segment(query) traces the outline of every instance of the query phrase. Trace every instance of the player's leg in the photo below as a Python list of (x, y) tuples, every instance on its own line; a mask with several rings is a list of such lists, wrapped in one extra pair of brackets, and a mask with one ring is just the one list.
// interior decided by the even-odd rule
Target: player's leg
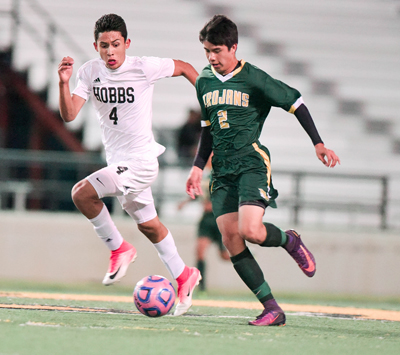
[(264, 310), (261, 315), (254, 321), (248, 323), (252, 325), (268, 326), (277, 325), (284, 325), (286, 319), (284, 313), (275, 300), (268, 284), (265, 280), (263, 273), (259, 265), (247, 247), (244, 240), (239, 232), (239, 213), (235, 212), (222, 215), (217, 218), (217, 222), (221, 232), (224, 244), (231, 255), (231, 260), (236, 271), (242, 280), (264, 306)]
[(216, 232), (214, 235), (213, 242), (216, 243), (217, 247), (218, 247), (219, 253), (221, 259), (226, 261), (230, 261), (230, 256), (228, 251), (224, 245), (222, 241), (222, 236), (220, 233), (218, 228), (218, 235)]
[(303, 273), (310, 277), (314, 276), (316, 269), (315, 259), (312, 254), (306, 247), (302, 241), (299, 234), (292, 230), (284, 231), (273, 224), (261, 222), (266, 206), (276, 207), (275, 200), (277, 193), (273, 186), (269, 163), (265, 166), (260, 165), (258, 172), (251, 172), (243, 174), (240, 178), (239, 184), (240, 196), (240, 211), (239, 226), (240, 232), (244, 239), (252, 243), (265, 247), (283, 247), (292, 257), (296, 261)]
[(149, 187), (133, 199), (130, 198), (129, 194), (118, 198), (126, 212), (136, 221), (138, 228), (153, 244), (157, 251), (160, 258), (173, 278), (175, 279), (178, 285), (178, 295), (179, 301), (175, 309), (174, 315), (180, 315), (186, 313), (191, 306), (193, 290), (198, 284), (202, 276), (197, 268), (186, 266), (179, 254), (173, 237), (171, 233), (161, 222), (158, 217), (154, 204), (151, 188)]
[[(269, 286), (265, 279), (262, 271), (259, 265), (247, 247), (244, 239), (239, 232), (239, 214), (238, 210), (239, 194), (238, 187), (235, 182), (223, 181), (220, 180), (217, 189), (212, 192), (211, 197), (214, 213), (217, 218), (217, 223), (222, 236), (222, 240), (230, 255), (234, 268), (242, 280), (263, 305), (265, 310), (254, 325), (283, 325), (285, 322), (285, 315), (274, 299)], [(260, 207), (261, 212), (258, 218), (262, 218), (263, 211)]]
[[(200, 271), (194, 267), (189, 267), (184, 263), (179, 254), (172, 235), (170, 231), (159, 221), (158, 217), (157, 217), (151, 221), (138, 225), (139, 228), (152, 242), (157, 251), (160, 258), (170, 273), (177, 283), (177, 294), (179, 300), (175, 308), (174, 316), (179, 316), (187, 312), (190, 308), (192, 304), (192, 298), (194, 289), (199, 283), (202, 277)], [(157, 238), (152, 238), (155, 234), (155, 230), (159, 230)]]
[(314, 276), (316, 269), (316, 265), (314, 256), (304, 244), (299, 234), (294, 230), (288, 230), (285, 232), (271, 223), (264, 223), (266, 232), (264, 241), (257, 243), (264, 247), (275, 247), (282, 246), (292, 257), (306, 276), (310, 277)]
[(196, 250), (196, 261), (197, 259), (196, 265), (197, 269), (201, 272), (202, 278), (199, 284), (199, 288), (202, 292), (206, 290), (205, 276), (206, 266), (206, 252), (212, 242), (211, 241), (207, 236), (201, 236), (201, 235), (197, 237)]
[(139, 231), (147, 237), (156, 249), (161, 259), (172, 276), (176, 279), (183, 272), (185, 265), (178, 252), (171, 232), (162, 224), (158, 217), (153, 198), (151, 188), (149, 187), (134, 197), (129, 194), (118, 197), (119, 200), (124, 210), (134, 219), (137, 224)]
[(299, 234), (293, 230), (288, 230), (285, 232), (276, 226), (270, 223), (262, 223), (263, 210), (253, 204), (247, 205), (243, 204), (240, 208), (239, 227), (240, 235), (246, 240), (252, 243), (257, 244), (263, 247), (283, 247), (292, 257), (296, 261), (303, 273), (309, 277), (315, 276), (316, 268), (316, 263), (313, 255), (304, 244)]
[(261, 201), (250, 201), (242, 203), (239, 208), (239, 233), (245, 240), (251, 243), (267, 247), (285, 246), (288, 239), (286, 233), (271, 223), (263, 223), (262, 219), (263, 217), (266, 205)]
[(86, 216), (93, 226), (95, 231), (98, 236), (105, 244), (111, 252), (109, 267), (102, 284), (109, 285), (119, 280), (125, 275), (129, 264), (135, 260), (136, 256), (136, 251), (134, 247), (123, 239), (111, 218), (108, 210), (101, 199), (105, 196), (112, 196), (121, 193), (118, 189), (112, 177), (113, 171), (112, 167), (106, 167), (94, 173), (76, 184), (72, 190), (72, 199), (79, 210)]
[[(96, 233), (99, 237), (111, 251), (119, 248), (123, 241), (123, 239), (112, 220), (107, 208), (99, 197), (98, 193), (90, 181), (93, 179), (89, 178), (76, 183), (72, 190), (72, 198), (76, 206), (88, 219), (92, 224)], [(106, 180), (103, 176), (105, 172), (100, 171), (93, 174), (96, 176), (102, 176), (102, 180)]]
[(230, 261), (230, 257), (228, 252), (222, 241), (222, 236), (217, 224), (214, 214), (212, 213), (209, 218), (208, 221), (208, 231), (207, 236), (211, 243), (215, 243), (217, 245), (221, 259), (228, 261)]
[(196, 255), (197, 263), (197, 267), (202, 274), (202, 278), (199, 284), (199, 288), (205, 292), (206, 286), (205, 280), (206, 258), (206, 252), (212, 242), (213, 238), (213, 234), (215, 230), (219, 233), (218, 227), (216, 224), (215, 218), (212, 211), (211, 201), (206, 201), (204, 205), (204, 211), (201, 219), (198, 225), (197, 234)]

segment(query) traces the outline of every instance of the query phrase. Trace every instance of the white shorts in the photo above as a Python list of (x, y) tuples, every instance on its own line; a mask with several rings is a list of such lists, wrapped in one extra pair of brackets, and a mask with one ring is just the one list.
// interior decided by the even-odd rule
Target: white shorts
[(158, 174), (158, 159), (149, 159), (120, 162), (116, 164), (112, 164), (91, 174), (86, 178), (91, 184), (97, 192), (99, 198), (114, 196), (117, 197), (123, 209), (139, 224), (149, 221), (157, 216), (151, 189), (151, 185), (155, 180)]

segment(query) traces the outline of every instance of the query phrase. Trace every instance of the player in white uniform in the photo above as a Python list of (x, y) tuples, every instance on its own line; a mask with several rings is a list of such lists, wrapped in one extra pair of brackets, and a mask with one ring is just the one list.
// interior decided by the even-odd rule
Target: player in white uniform
[(189, 64), (176, 59), (148, 57), (130, 57), (125, 54), (130, 45), (124, 20), (119, 15), (109, 14), (103, 16), (96, 22), (94, 33), (95, 38), (94, 47), (101, 57), (87, 62), (78, 70), (76, 87), (71, 96), (69, 86), (74, 60), (69, 57), (64, 57), (58, 66), (59, 82), (59, 102), (61, 116), (66, 123), (74, 120), (85, 102), (90, 99), (95, 107), (102, 131), (102, 140), (106, 153), (107, 166), (94, 173), (77, 183), (72, 190), (72, 199), (77, 207), (93, 225), (97, 234), (111, 251), (110, 265), (103, 281), (103, 285), (110, 285), (124, 277), (129, 264), (136, 259), (136, 249), (122, 237), (111, 218), (108, 210), (101, 199), (107, 196), (117, 196), (124, 210), (136, 221), (138, 228), (154, 245), (161, 259), (178, 284), (178, 304), (173, 315), (181, 315), (190, 308), (193, 290), (201, 279), (200, 270), (186, 266), (179, 255), (170, 231), (161, 223), (157, 215), (150, 186), (158, 174), (158, 157), (166, 148), (155, 142), (152, 131), (152, 99), (154, 84), (159, 79), (183, 75), (194, 85), (198, 72)]

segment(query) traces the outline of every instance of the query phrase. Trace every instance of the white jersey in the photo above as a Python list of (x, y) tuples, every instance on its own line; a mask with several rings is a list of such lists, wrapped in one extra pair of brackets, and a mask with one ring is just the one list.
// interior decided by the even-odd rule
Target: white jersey
[(88, 61), (79, 68), (77, 75), (77, 85), (73, 93), (87, 100), (91, 98), (101, 125), (102, 139), (106, 153), (106, 159), (108, 164), (116, 163), (138, 157), (156, 157), (164, 152), (166, 148), (155, 142), (152, 130), (152, 100), (154, 84), (159, 79), (172, 76), (175, 68), (173, 60), (168, 58), (144, 57), (134, 57), (126, 56), (124, 63), (118, 68), (114, 70), (107, 68), (103, 60), (99, 58)]

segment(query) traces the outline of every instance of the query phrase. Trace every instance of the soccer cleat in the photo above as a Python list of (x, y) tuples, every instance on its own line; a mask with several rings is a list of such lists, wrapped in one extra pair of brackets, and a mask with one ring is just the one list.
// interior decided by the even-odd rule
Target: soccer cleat
[(258, 326), (285, 326), (286, 319), (285, 315), (283, 311), (274, 310), (270, 310), (264, 309), (264, 311), (253, 321), (249, 321), (249, 325)]
[(199, 270), (193, 267), (190, 270), (190, 274), (186, 282), (180, 287), (178, 287), (178, 295), (179, 301), (176, 307), (174, 312), (174, 316), (180, 316), (188, 311), (192, 304), (192, 297), (194, 288), (198, 285), (202, 277)]
[(119, 280), (124, 277), (127, 271), (129, 264), (134, 262), (136, 258), (137, 254), (136, 249), (132, 245), (125, 241), (121, 245), (117, 250), (111, 251), (110, 264), (107, 272), (102, 282), (106, 286), (111, 285)]
[(287, 251), (297, 263), (304, 274), (310, 277), (314, 276), (316, 269), (316, 265), (314, 257), (311, 252), (307, 249), (301, 239), (300, 235), (295, 231), (291, 229), (286, 231), (288, 238), (288, 242), (283, 248), (287, 250)]

